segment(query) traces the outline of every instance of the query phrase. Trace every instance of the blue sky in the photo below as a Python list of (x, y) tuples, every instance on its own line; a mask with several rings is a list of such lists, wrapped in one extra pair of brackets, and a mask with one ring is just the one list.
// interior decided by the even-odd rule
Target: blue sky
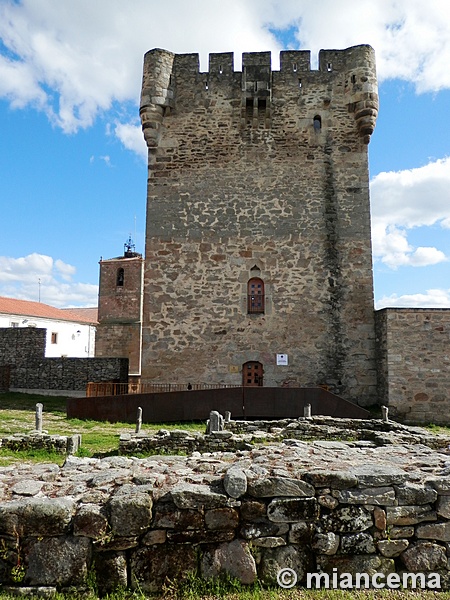
[(206, 70), (208, 52), (235, 51), (235, 68), (239, 70), (242, 51), (272, 50), (273, 68), (277, 68), (278, 52), (284, 48), (310, 49), (315, 62), (320, 48), (343, 48), (369, 42), (376, 50), (381, 112), (369, 147), (373, 230), (375, 298), (377, 306), (413, 306), (450, 307), (450, 71), (450, 19), (447, 0), (361, 0), (356, 4), (349, 0), (202, 0), (171, 0), (170, 7), (156, 0), (0, 0), (0, 201), (2, 232), (0, 239), (0, 295), (42, 301), (55, 306), (94, 306), (97, 300), (98, 260), (123, 254), (123, 244), (131, 233), (138, 251), (144, 252), (146, 185), (146, 151), (137, 118), (143, 53), (156, 46), (179, 52), (199, 52), (202, 70)]

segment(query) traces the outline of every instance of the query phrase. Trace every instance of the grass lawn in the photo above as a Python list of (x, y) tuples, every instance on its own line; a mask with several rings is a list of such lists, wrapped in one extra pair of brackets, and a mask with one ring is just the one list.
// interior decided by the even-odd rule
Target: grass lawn
[[(145, 594), (141, 592), (120, 592), (107, 596), (105, 600), (173, 600), (179, 599), (204, 600), (218, 600), (222, 599), (229, 600), (437, 600), (449, 600), (450, 594), (446, 592), (388, 590), (347, 591), (339, 590), (304, 590), (300, 589), (288, 590), (271, 589), (265, 590), (261, 589), (243, 590), (228, 593), (219, 582), (216, 592), (203, 594), (200, 590), (169, 590), (162, 594)], [(57, 594), (51, 597), (55, 600), (75, 600), (79, 598), (86, 600), (97, 600), (98, 596), (94, 593), (87, 595), (85, 593), (81, 596)], [(12, 596), (0, 591), (0, 600), (17, 600), (17, 595)]]
[[(77, 433), (82, 435), (82, 444), (79, 455), (92, 457), (106, 455), (117, 454), (120, 434), (134, 432), (134, 425), (127, 423), (113, 423), (75, 419), (67, 419), (66, 414), (66, 399), (62, 397), (41, 396), (29, 394), (13, 393), (0, 394), (0, 437), (17, 433), (26, 433), (33, 430), (35, 426), (35, 407), (38, 402), (43, 403), (43, 429), (50, 434), (68, 435)], [(64, 456), (58, 454), (39, 451), (35, 452), (16, 452), (0, 448), (0, 466), (20, 461), (53, 462), (60, 464), (64, 461)], [(204, 432), (206, 423), (198, 423), (143, 424), (142, 431), (156, 431), (162, 428), (169, 429), (180, 429), (200, 431)]]
[[(13, 393), (0, 394), (0, 437), (16, 433), (27, 433), (35, 428), (35, 404), (40, 401), (43, 405), (43, 415), (44, 429), (51, 434), (65, 434), (78, 433), (82, 435), (81, 455), (91, 457), (117, 454), (120, 433), (134, 432), (134, 425), (125, 423), (113, 423), (74, 419), (66, 419), (66, 400), (62, 397), (52, 397)], [(389, 590), (348, 591), (334, 590), (307, 590), (296, 588), (291, 590), (273, 589), (263, 589), (259, 587), (227, 586), (220, 582), (208, 582), (196, 580), (181, 588), (168, 589), (164, 594), (148, 595), (138, 592), (123, 592), (108, 596), (109, 600), (137, 600), (171, 598), (186, 598), (202, 600), (215, 600), (222, 598), (229, 600), (428, 600), (434, 599), (450, 600), (450, 593), (446, 592)], [(65, 457), (61, 455), (39, 452), (14, 452), (0, 448), (0, 466), (20, 462), (50, 462), (63, 464)], [(143, 424), (142, 431), (148, 431), (162, 429), (185, 429), (199, 431), (205, 431), (205, 423)], [(53, 600), (66, 600), (77, 598), (74, 594), (66, 596), (57, 593)], [(0, 589), (0, 600), (11, 600), (18, 596), (11, 596)], [(93, 600), (98, 597), (93, 593), (89, 595), (83, 594), (84, 600)], [(448, 429), (430, 427), (431, 431), (448, 433)]]

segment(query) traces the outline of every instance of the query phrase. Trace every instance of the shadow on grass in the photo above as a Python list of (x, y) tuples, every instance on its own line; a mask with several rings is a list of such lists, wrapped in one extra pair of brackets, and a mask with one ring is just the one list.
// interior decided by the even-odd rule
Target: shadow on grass
[(27, 410), (34, 411), (37, 403), (42, 403), (46, 412), (66, 413), (66, 397), (54, 396), (45, 396), (34, 394), (29, 394), (14, 392), (7, 392), (3, 393), (0, 393), (0, 410)]

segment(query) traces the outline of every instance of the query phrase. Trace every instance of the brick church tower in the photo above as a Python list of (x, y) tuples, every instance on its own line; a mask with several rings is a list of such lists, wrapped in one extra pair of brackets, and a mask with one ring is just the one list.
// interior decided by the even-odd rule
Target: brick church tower
[(123, 256), (100, 261), (99, 299), (98, 306), (98, 324), (96, 334), (96, 357), (127, 357), (129, 361), (129, 374), (131, 379), (140, 376), (141, 368), (142, 309), (143, 299), (143, 274), (144, 260), (141, 254), (137, 253), (130, 237), (124, 246), (124, 252)]
[(368, 142), (375, 125), (378, 103), (374, 51), (364, 44), (344, 50), (321, 50), (318, 70), (311, 70), (309, 51), (282, 51), (280, 71), (272, 71), (270, 53), (244, 53), (241, 73), (233, 69), (233, 53), (210, 54), (208, 72), (200, 73), (198, 54), (178, 55), (156, 48), (145, 55), (140, 114), (148, 150), (148, 183), (146, 249), (144, 279), (142, 381), (241, 384), (255, 386), (324, 386), (348, 399), (366, 406), (376, 401), (375, 343), (368, 172)]

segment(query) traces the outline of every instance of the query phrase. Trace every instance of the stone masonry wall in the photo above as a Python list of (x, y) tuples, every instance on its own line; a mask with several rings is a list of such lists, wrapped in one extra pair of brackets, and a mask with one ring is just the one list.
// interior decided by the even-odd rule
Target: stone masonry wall
[(382, 399), (389, 407), (391, 414), (407, 422), (450, 424), (450, 398), (449, 394), (450, 384), (450, 309), (384, 309), (376, 312), (377, 332), (377, 341), (379, 348), (378, 364), (380, 393)]
[[(141, 108), (143, 131), (149, 150), (149, 164), (143, 342), (143, 380), (242, 383), (242, 364), (257, 360), (264, 365), (264, 385), (330, 386), (331, 390), (362, 405), (376, 403), (376, 386), (367, 150), (367, 144), (375, 123), (378, 103), (374, 53), (368, 45), (340, 51), (322, 51), (317, 72), (310, 70), (309, 52), (281, 52), (281, 71), (271, 71), (270, 53), (243, 54), (243, 72), (233, 71), (233, 54), (212, 54), (207, 73), (199, 73), (198, 55), (179, 55), (155, 49), (145, 55)], [(265, 314), (247, 314), (247, 281), (256, 275), (265, 281)], [(288, 354), (289, 365), (276, 365), (276, 354)]]
[[(129, 258), (125, 257), (100, 261), (99, 303), (98, 324), (96, 331), (96, 357), (105, 357), (128, 358), (130, 374), (140, 374), (141, 364), (140, 360), (141, 346), (143, 257), (138, 255)], [(123, 269), (123, 285), (117, 285), (118, 269)]]
[(449, 558), (450, 526), (450, 459), (448, 451), (437, 452), (424, 445), (369, 448), (362, 443), (287, 440), (282, 444), (261, 446), (235, 453), (195, 454), (189, 457), (110, 458), (94, 459), (69, 457), (61, 468), (56, 465), (17, 465), (0, 468), (0, 580), (4, 591), (26, 587), (31, 594), (38, 588), (83, 590), (94, 578), (101, 595), (121, 586), (148, 592), (160, 591), (166, 582), (184, 579), (190, 572), (206, 579), (227, 574), (247, 584), (257, 581), (275, 584), (278, 570), (288, 567), (295, 571), (300, 585), (305, 585), (308, 573), (342, 574), (381, 573), (381, 581), (399, 582), (403, 573), (422, 573), (425, 581), (450, 589)]
[(10, 366), (10, 378), (9, 385), (11, 389), (41, 390), (84, 391), (89, 381), (111, 381), (128, 382), (128, 360), (124, 358), (45, 358), (45, 340), (46, 330), (38, 328), (0, 328), (0, 364)]

